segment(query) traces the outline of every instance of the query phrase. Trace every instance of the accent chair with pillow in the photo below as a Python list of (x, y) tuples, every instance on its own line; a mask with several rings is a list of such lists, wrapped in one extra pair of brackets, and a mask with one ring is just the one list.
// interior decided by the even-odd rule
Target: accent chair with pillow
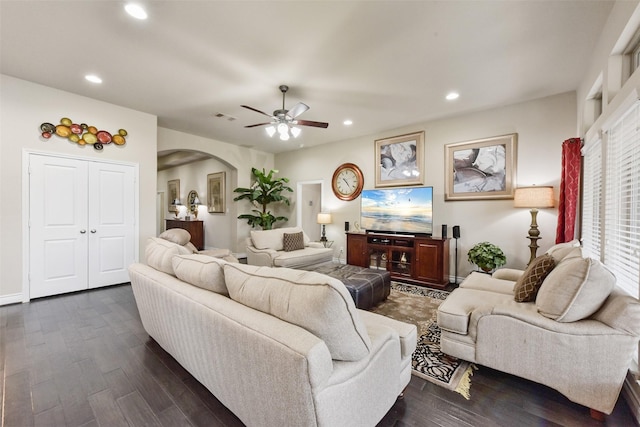
[(332, 261), (333, 257), (333, 249), (324, 247), (321, 242), (312, 242), (300, 227), (287, 227), (270, 230), (252, 230), (246, 241), (247, 264), (253, 265), (275, 267), (306, 268)]
[(476, 272), (467, 277), (438, 308), (437, 321), (441, 331), (441, 347), (443, 352), (458, 358), (525, 378), (554, 388), (572, 401), (591, 408), (593, 417), (598, 419), (599, 413), (611, 413), (617, 401), (640, 336), (640, 302), (615, 286), (615, 277), (600, 261), (582, 257), (580, 248), (572, 242), (554, 246), (545, 254), (533, 260), (526, 271), (507, 269), (498, 270), (491, 276)]

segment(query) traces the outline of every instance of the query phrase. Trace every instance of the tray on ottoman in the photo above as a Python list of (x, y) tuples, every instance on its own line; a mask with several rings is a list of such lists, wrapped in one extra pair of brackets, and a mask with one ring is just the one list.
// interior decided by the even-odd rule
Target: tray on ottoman
[(313, 267), (308, 270), (324, 274), (342, 281), (349, 291), (354, 301), (357, 308), (364, 309), (370, 309), (388, 297), (390, 293), (390, 287), (391, 279), (388, 271), (330, 262)]

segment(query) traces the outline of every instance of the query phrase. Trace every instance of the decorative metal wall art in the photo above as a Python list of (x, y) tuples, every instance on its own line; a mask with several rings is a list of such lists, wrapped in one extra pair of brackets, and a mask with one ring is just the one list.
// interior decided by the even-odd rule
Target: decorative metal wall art
[(101, 151), (105, 145), (113, 143), (116, 145), (124, 145), (126, 142), (126, 137), (129, 133), (124, 129), (119, 129), (117, 133), (111, 133), (104, 130), (100, 130), (94, 126), (90, 126), (84, 123), (79, 124), (75, 123), (69, 118), (64, 117), (60, 120), (60, 124), (57, 125), (47, 122), (40, 124), (41, 137), (48, 139), (54, 134), (62, 138), (66, 138), (70, 141), (79, 145), (92, 145), (96, 150)]

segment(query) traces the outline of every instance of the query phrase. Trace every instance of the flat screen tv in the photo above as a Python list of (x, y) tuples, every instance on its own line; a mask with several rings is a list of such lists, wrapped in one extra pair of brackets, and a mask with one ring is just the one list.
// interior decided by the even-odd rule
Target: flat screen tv
[(407, 234), (424, 234), (431, 235), (433, 231), (433, 187), (413, 187), (411, 188), (393, 188), (369, 190), (364, 190), (361, 195), (361, 227), (367, 231), (372, 231)]

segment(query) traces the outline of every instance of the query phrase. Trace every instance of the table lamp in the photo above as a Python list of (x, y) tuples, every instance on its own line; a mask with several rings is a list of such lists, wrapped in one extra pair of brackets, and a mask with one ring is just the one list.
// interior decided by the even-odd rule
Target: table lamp
[(554, 194), (552, 186), (533, 186), (529, 187), (525, 187), (515, 188), (514, 206), (518, 208), (530, 208), (531, 216), (532, 220), (528, 237), (531, 242), (529, 246), (531, 253), (530, 259), (528, 264), (532, 262), (536, 257), (536, 253), (538, 248), (537, 241), (541, 237), (536, 220), (539, 208), (552, 208), (554, 205)]
[(320, 241), (324, 244), (326, 245), (327, 240), (326, 236), (325, 229), (326, 224), (331, 224), (332, 222), (332, 218), (330, 213), (318, 213), (317, 218), (317, 223), (322, 225), (322, 233)]
[(177, 198), (173, 200), (172, 205), (176, 206), (175, 207), (174, 215), (177, 220), (179, 217), (179, 210), (178, 206), (181, 206), (182, 204), (178, 198)]

